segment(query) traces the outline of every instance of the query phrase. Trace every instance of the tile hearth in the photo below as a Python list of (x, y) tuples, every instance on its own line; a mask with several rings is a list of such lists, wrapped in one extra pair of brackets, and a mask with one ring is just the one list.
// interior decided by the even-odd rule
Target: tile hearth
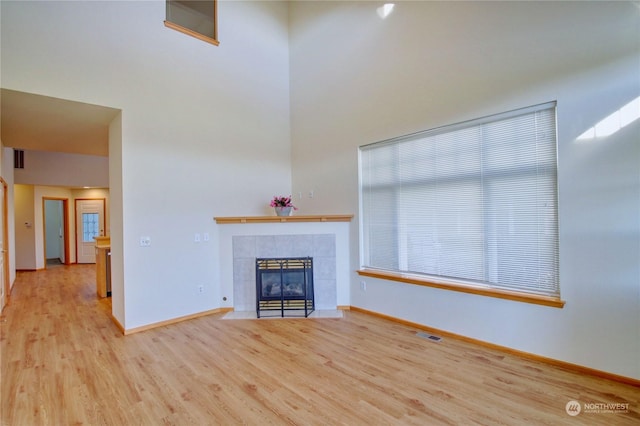
[[(317, 319), (322, 318), (343, 318), (343, 312), (340, 310), (316, 310), (310, 314), (307, 318), (313, 318)], [(244, 319), (258, 319), (255, 310), (253, 311), (234, 311), (226, 314), (221, 318), (225, 320)], [(304, 315), (280, 317), (279, 315), (275, 316), (268, 316), (263, 315), (260, 319), (305, 319)]]

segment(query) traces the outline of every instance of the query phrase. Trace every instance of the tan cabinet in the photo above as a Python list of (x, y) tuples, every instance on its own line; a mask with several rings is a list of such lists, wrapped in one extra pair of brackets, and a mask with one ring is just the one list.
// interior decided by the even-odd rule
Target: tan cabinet
[(110, 237), (96, 237), (96, 274), (97, 296), (103, 298), (111, 295), (110, 264)]

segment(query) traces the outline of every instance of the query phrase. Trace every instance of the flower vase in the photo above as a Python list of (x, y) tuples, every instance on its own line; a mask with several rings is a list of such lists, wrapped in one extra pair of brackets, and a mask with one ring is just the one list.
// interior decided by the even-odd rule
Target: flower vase
[(277, 216), (289, 216), (291, 215), (292, 207), (288, 207), (276, 206), (274, 208)]

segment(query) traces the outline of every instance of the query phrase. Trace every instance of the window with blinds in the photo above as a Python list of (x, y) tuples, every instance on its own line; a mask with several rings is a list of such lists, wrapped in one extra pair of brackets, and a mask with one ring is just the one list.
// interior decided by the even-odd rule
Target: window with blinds
[(362, 268), (426, 276), (440, 282), (496, 288), (559, 297), (557, 194), (556, 106), (554, 102), (530, 107), (360, 147), (360, 184), (362, 256)]

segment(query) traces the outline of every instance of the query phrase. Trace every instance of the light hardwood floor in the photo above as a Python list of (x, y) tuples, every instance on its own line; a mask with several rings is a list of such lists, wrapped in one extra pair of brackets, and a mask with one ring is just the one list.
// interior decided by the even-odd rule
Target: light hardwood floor
[[(94, 265), (58, 266), (45, 271), (19, 273), (10, 304), (4, 311), (1, 322), (2, 425), (273, 425), (286, 424), (309, 425), (461, 424), (510, 425), (640, 425), (640, 388), (565, 370), (453, 339), (434, 342), (416, 336), (416, 329), (358, 312), (346, 312), (343, 319), (294, 319), (222, 320), (217, 314), (123, 337), (109, 317), (109, 304), (96, 298)], [(581, 403), (629, 404), (628, 412), (566, 414), (565, 405), (573, 399)]]

